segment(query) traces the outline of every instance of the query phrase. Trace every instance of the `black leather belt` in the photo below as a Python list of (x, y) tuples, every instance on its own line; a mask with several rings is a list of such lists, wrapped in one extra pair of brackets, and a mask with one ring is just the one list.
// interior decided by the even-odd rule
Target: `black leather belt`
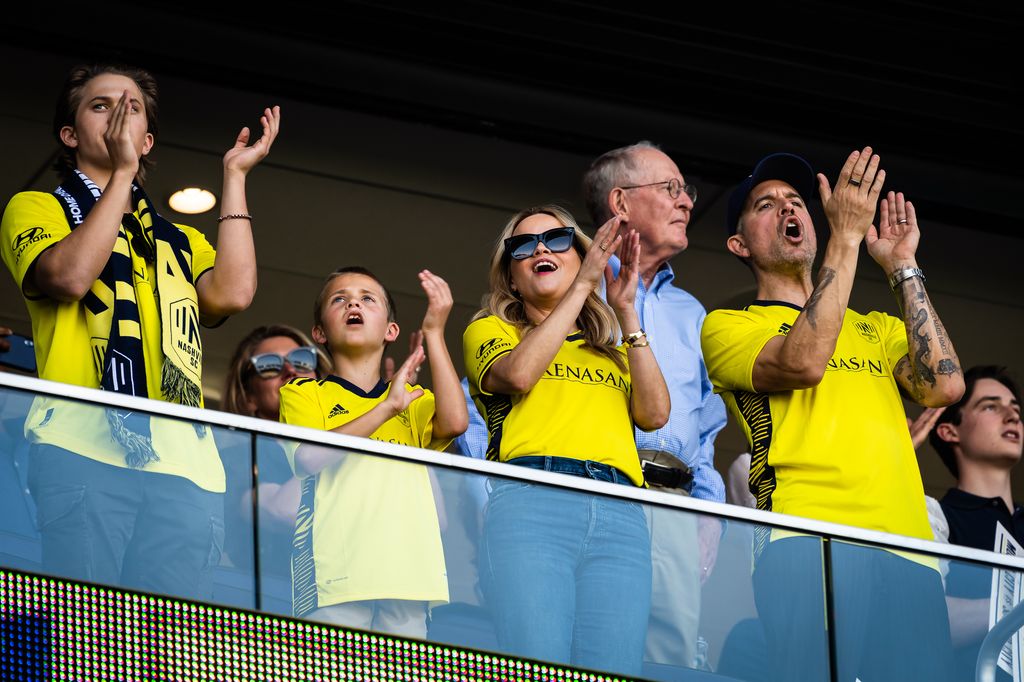
[[(693, 480), (693, 473), (687, 468), (677, 468), (660, 465), (650, 461), (645, 460), (641, 462), (644, 476), (649, 485), (670, 488), (678, 488), (682, 489)], [(681, 463), (681, 467), (686, 467)]]

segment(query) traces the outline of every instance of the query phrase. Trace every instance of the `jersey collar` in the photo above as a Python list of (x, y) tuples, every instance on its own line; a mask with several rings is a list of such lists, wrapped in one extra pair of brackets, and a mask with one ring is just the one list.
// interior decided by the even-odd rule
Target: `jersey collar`
[(360, 397), (367, 398), (376, 398), (382, 396), (387, 389), (388, 384), (381, 379), (376, 385), (368, 391), (365, 391), (358, 386), (336, 375), (330, 375), (324, 380), (332, 382), (337, 384), (346, 390)]

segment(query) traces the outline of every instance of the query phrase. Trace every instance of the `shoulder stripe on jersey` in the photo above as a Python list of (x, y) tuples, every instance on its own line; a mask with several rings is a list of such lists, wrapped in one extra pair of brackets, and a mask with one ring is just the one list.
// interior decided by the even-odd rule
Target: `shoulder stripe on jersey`
[[(318, 594), (313, 549), (314, 504), (316, 485), (319, 475), (303, 477), (300, 503), (297, 513), (296, 524), (292, 547), (292, 590), (293, 616), (303, 617), (318, 608)], [(314, 379), (306, 378), (307, 382)]]
[[(752, 447), (748, 484), (750, 492), (755, 496), (758, 509), (772, 511), (772, 495), (777, 485), (774, 469), (768, 462), (768, 455), (773, 434), (769, 394), (737, 391), (734, 395), (741, 415), (751, 435)], [(754, 546), (754, 556), (758, 557), (765, 547), (769, 537), (771, 528), (764, 526), (757, 526), (755, 531)]]
[(308, 377), (296, 377), (289, 381), (289, 384), (292, 384), (298, 386), (312, 381), (316, 381), (316, 379)]

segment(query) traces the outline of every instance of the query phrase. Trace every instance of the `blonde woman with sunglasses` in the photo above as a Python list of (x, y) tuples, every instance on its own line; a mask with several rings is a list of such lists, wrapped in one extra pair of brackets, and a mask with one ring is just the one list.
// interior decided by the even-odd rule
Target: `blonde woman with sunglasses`
[[(591, 242), (568, 212), (553, 204), (520, 211), (508, 221), (492, 252), (489, 293), (463, 338), (471, 395), (488, 423), (488, 459), (633, 487), (645, 486), (632, 428), (655, 429), (666, 423), (670, 406), (667, 388), (634, 309), (639, 267), (640, 239), (634, 230), (620, 232), (617, 217), (600, 226)], [(509, 479), (492, 479), (481, 553), (481, 582), (502, 649), (518, 655), (628, 675), (640, 673), (650, 601), (651, 572), (649, 535), (643, 509), (638, 503)], [(607, 262), (616, 251), (622, 264), (618, 278), (613, 276)], [(597, 293), (603, 279), (607, 293), (607, 305)]]

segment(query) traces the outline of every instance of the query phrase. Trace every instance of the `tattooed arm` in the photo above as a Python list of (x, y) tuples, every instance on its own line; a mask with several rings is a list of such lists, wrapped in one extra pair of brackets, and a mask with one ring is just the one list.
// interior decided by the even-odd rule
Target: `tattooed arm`
[[(894, 369), (895, 377), (905, 395), (915, 402), (930, 407), (941, 407), (951, 404), (960, 398), (965, 388), (960, 362), (942, 323), (931, 304), (921, 277), (913, 276), (899, 283), (895, 290), (907, 332), (909, 353), (898, 361)], [(902, 193), (890, 192), (880, 205), (879, 232), (872, 228), (867, 237), (868, 251), (888, 276), (906, 268), (918, 268), (915, 256), (920, 234), (915, 211), (911, 202), (905, 201)]]
[[(819, 174), (819, 189), (831, 232), (817, 280), (793, 326), (786, 335), (773, 338), (764, 347), (754, 363), (752, 378), (755, 389), (764, 392), (810, 388), (820, 383), (825, 373), (827, 364), (835, 350), (852, 289), (860, 247), (874, 215), (874, 208), (886, 173), (878, 167), (879, 157), (866, 148), (861, 152), (853, 152), (842, 169), (833, 193), (826, 178)], [(804, 229), (813, 230), (809, 216), (801, 205), (792, 213), (798, 221), (806, 221)]]

